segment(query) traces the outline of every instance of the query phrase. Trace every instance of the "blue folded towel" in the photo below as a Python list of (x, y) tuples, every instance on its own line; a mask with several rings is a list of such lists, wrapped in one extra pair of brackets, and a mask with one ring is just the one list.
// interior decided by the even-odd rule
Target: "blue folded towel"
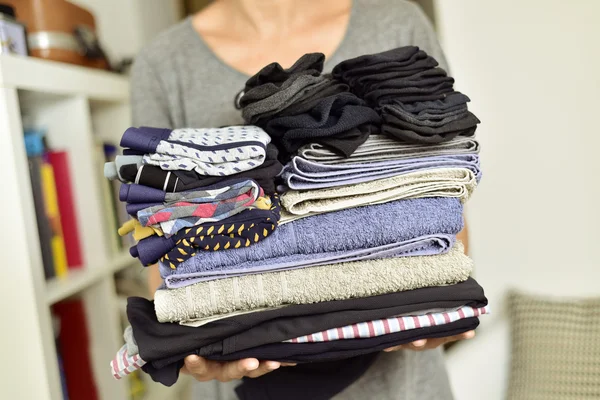
[(479, 182), (481, 175), (479, 164), (479, 156), (475, 154), (456, 154), (393, 160), (389, 160), (373, 162), (362, 162), (338, 164), (326, 164), (295, 156), (284, 168), (282, 175), (287, 186), (292, 189), (299, 190), (308, 190), (334, 187), (372, 181), (418, 171), (436, 168), (465, 168), (471, 170)]
[[(263, 272), (288, 268), (295, 264), (301, 263), (308, 265), (325, 260), (329, 263), (335, 263), (348, 257), (367, 256), (372, 252), (382, 252), (382, 257), (390, 255), (386, 252), (407, 252), (409, 256), (414, 250), (424, 251), (429, 255), (443, 252), (452, 245), (452, 239), (462, 228), (462, 206), (459, 199), (451, 198), (424, 198), (422, 199), (401, 200), (377, 205), (347, 209), (297, 220), (281, 226), (266, 239), (252, 246), (240, 248), (199, 254), (182, 263), (174, 270), (166, 265), (159, 264), (162, 277), (185, 275), (187, 284), (195, 283), (187, 279), (193, 277), (200, 279), (207, 276), (222, 277), (227, 273), (256, 272)], [(427, 236), (417, 244), (408, 241)]]

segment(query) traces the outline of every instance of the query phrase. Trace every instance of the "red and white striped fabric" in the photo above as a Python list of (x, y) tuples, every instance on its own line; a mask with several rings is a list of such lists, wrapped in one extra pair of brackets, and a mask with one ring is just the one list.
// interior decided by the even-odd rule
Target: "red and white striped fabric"
[(127, 352), (127, 346), (123, 345), (116, 355), (114, 359), (110, 362), (111, 372), (113, 374), (114, 378), (118, 380), (141, 368), (146, 362), (140, 358), (139, 354), (136, 354), (130, 357)]
[(473, 308), (468, 306), (464, 306), (457, 309), (420, 315), (399, 316), (359, 323), (331, 329), (284, 341), (288, 343), (301, 343), (322, 342), (349, 339), (367, 338), (419, 328), (447, 324), (461, 319), (478, 316), (484, 314), (489, 314), (489, 306), (478, 308)]

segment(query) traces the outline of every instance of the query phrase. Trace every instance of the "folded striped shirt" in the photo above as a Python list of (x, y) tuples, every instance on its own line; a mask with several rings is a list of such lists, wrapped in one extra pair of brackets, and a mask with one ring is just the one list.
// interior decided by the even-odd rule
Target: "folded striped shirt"
[(434, 326), (448, 324), (464, 318), (476, 317), (485, 314), (489, 314), (489, 306), (478, 308), (473, 308), (469, 306), (465, 306), (455, 310), (414, 315), (397, 316), (384, 319), (373, 320), (331, 329), (284, 341), (288, 343), (300, 343), (323, 342), (350, 339), (359, 339), (375, 337), (408, 330)]
[[(436, 312), (423, 313), (419, 315), (410, 315), (398, 316), (359, 323), (332, 329), (284, 341), (284, 343), (311, 343), (349, 339), (359, 339), (375, 337), (398, 332), (421, 328), (447, 324), (460, 320), (490, 313), (489, 306), (477, 308), (466, 306), (455, 309)], [(132, 356), (127, 354), (127, 345), (123, 345), (110, 364), (112, 373), (115, 379), (119, 379), (142, 367), (146, 362), (140, 358), (138, 353)]]
[(124, 377), (141, 368), (141, 367), (147, 363), (143, 360), (142, 360), (138, 353), (131, 356), (127, 353), (127, 346), (128, 345), (124, 344), (117, 353), (115, 357), (110, 363), (111, 371), (115, 379), (119, 380)]

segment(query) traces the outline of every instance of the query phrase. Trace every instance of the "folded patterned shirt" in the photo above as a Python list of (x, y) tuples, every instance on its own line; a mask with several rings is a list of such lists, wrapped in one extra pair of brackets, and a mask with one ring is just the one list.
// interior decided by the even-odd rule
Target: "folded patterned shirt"
[(272, 198), (260, 198), (249, 208), (222, 221), (206, 223), (182, 230), (170, 237), (159, 237), (155, 236), (144, 239), (130, 249), (132, 256), (139, 258), (143, 265), (152, 265), (160, 261), (171, 268), (176, 268), (178, 264), (196, 255), (196, 251), (213, 251), (233, 249), (245, 247), (264, 239), (274, 231), (280, 217), (280, 207), (278, 198), (275, 194)]
[(226, 181), (208, 188), (186, 192), (170, 193), (164, 195), (169, 198), (165, 203), (140, 210), (137, 214), (138, 219), (143, 226), (158, 225), (167, 236), (177, 233), (181, 229), (197, 225), (202, 223), (219, 221), (238, 213), (252, 206), (258, 198), (264, 196), (263, 189), (253, 180), (242, 180), (230, 184)]
[(121, 146), (144, 154), (143, 163), (159, 166), (164, 170), (177, 170), (196, 171), (199, 175), (225, 176), (238, 173), (258, 167), (264, 162), (266, 155), (266, 148), (270, 140), (269, 135), (260, 128), (255, 126), (232, 126), (220, 128), (204, 128), (200, 129), (186, 128), (172, 130), (166, 129), (144, 127), (127, 129), (121, 140)]

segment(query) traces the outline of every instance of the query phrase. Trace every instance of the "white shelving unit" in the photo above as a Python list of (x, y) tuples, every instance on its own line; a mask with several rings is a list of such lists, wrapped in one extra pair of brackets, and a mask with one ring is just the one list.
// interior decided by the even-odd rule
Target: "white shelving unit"
[[(58, 302), (74, 295), (83, 297), (87, 313), (91, 360), (96, 384), (101, 400), (127, 400), (126, 380), (115, 381), (109, 373), (108, 364), (111, 356), (122, 344), (122, 335), (113, 273), (137, 263), (125, 252), (115, 255), (111, 250), (107, 220), (102, 201), (102, 183), (103, 175), (94, 159), (94, 137), (117, 143), (125, 127), (129, 126), (129, 86), (127, 78), (115, 74), (25, 57), (2, 55), (0, 59), (0, 172), (2, 179), (2, 239), (0, 243), (4, 272), (0, 285), (0, 307), (3, 369), (0, 380), (0, 399), (57, 400), (63, 399), (49, 307)], [(47, 127), (47, 137), (50, 148), (68, 150), (81, 242), (85, 258), (84, 268), (69, 273), (68, 278), (45, 281), (39, 243), (27, 161), (24, 145), (22, 119), (26, 114), (36, 125)], [(171, 393), (162, 395), (164, 399), (173, 398)]]

